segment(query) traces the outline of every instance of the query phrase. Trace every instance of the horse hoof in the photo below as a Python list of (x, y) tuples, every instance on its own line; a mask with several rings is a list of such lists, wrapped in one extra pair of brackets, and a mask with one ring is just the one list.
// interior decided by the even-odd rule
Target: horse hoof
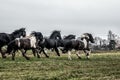
[(40, 58), (40, 56), (36, 57), (39, 58)]
[(29, 60), (31, 59), (26, 59)]
[(59, 54), (58, 56), (60, 56)]
[(45, 56), (48, 58), (49, 58), (49, 56)]
[(80, 57), (78, 57), (78, 59), (83, 59)]
[(90, 60), (90, 58), (87, 58), (87, 60)]
[(2, 56), (3, 59), (7, 58), (5, 57), (7, 56)]
[(15, 59), (12, 58), (13, 62)]
[(26, 58), (26, 60), (30, 60), (30, 58)]

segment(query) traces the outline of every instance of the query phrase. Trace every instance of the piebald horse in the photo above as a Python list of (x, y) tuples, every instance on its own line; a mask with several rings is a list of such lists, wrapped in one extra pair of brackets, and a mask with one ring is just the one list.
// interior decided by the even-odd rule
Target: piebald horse
[(85, 53), (88, 59), (89, 59), (89, 56), (91, 51), (89, 47), (89, 42), (94, 43), (94, 41), (93, 36), (89, 33), (85, 33), (81, 36), (81, 40), (74, 40), (76, 39), (72, 40), (63, 40), (62, 43), (63, 50), (62, 51), (63, 53), (68, 52), (68, 59), (72, 60), (71, 55), (71, 50), (74, 49), (76, 50), (76, 55), (79, 57), (77, 58), (81, 58), (79, 52), (79, 50), (83, 50)]
[(8, 43), (17, 38), (24, 37), (26, 36), (26, 33), (25, 28), (21, 28), (17, 30), (16, 30), (10, 34), (6, 33), (0, 33), (0, 52), (2, 56), (2, 58), (6, 58), (6, 57), (3, 51), (2, 52), (2, 47), (6, 45), (8, 45)]
[(36, 49), (36, 51), (38, 47), (39, 48), (38, 44), (41, 40), (42, 42), (43, 36), (41, 33), (42, 32), (36, 33), (37, 32), (32, 32), (29, 37), (23, 38), (17, 38), (9, 43), (7, 49), (7, 53), (12, 54), (12, 60), (16, 59), (13, 57), (15, 57), (15, 53), (18, 49), (19, 50), (22, 52), (23, 57), (25, 57), (28, 61), (29, 59), (30, 58), (25, 55), (27, 50), (32, 49)]

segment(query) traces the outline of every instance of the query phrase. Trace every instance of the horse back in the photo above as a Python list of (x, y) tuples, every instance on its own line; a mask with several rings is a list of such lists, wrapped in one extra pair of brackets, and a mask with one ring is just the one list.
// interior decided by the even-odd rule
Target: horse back
[(30, 41), (30, 39), (20, 39), (19, 41), (21, 42), (18, 42), (18, 46), (20, 43), (20, 47), (23, 48), (29, 48), (31, 46)]
[(71, 47), (77, 50), (83, 50), (84, 48), (84, 43), (82, 41), (76, 40), (71, 40)]
[(56, 47), (57, 45), (57, 41), (54, 39), (45, 39), (45, 43), (44, 46), (49, 49), (52, 48)]
[(4, 33), (0, 33), (0, 44), (8, 44), (10, 42), (10, 38), (9, 34)]

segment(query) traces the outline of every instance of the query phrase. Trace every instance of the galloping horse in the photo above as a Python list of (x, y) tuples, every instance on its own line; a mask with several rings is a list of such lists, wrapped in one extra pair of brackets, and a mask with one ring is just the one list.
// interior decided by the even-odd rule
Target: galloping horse
[[(25, 54), (26, 54), (26, 51), (30, 49), (34, 49), (34, 50), (37, 50), (39, 48), (38, 43), (43, 40), (43, 36), (41, 32), (32, 32), (29, 37), (26, 37), (26, 38), (17, 38), (16, 39), (12, 41), (8, 44), (7, 53), (12, 54), (12, 60), (14, 60), (14, 57), (15, 57), (15, 53), (17, 50), (20, 50), (22, 52), (23, 57), (25, 57), (26, 59), (29, 60), (29, 57), (26, 56)], [(36, 52), (37, 52), (37, 51)], [(38, 53), (37, 54), (38, 54)]]
[(8, 43), (17, 38), (24, 37), (26, 36), (26, 33), (25, 28), (21, 28), (17, 30), (16, 30), (10, 34), (4, 33), (0, 33), (0, 50), (2, 57), (2, 58), (6, 58), (5, 54), (2, 52), (2, 47), (6, 45), (8, 45)]
[(41, 48), (40, 54), (43, 50), (43, 53), (45, 53), (44, 48), (50, 49), (54, 49), (56, 52), (58, 56), (60, 56), (59, 49), (58, 51), (59, 44), (60, 42), (58, 41), (62, 39), (61, 36), (60, 31), (54, 30), (56, 31), (53, 31), (49, 38), (44, 38), (42, 42), (40, 43), (39, 44), (39, 45)]
[(91, 51), (89, 47), (89, 42), (94, 43), (94, 41), (93, 36), (89, 33), (85, 33), (81, 36), (81, 40), (64, 40), (62, 41), (62, 45), (64, 48), (62, 51), (64, 52), (62, 53), (67, 52), (68, 52), (68, 57), (71, 61), (71, 55), (70, 57), (71, 53), (70, 51), (73, 49), (76, 49), (74, 50), (78, 51), (77, 53), (76, 51), (76, 56), (77, 54), (78, 58), (81, 58), (79, 53), (79, 50), (83, 50), (85, 53), (88, 59)]

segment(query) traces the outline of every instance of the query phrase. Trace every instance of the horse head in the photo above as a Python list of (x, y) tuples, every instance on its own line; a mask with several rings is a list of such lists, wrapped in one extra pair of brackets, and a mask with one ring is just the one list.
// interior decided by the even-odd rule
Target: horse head
[(25, 28), (21, 28), (20, 31), (21, 33), (19, 34), (23, 37), (26, 37), (26, 33)]
[(84, 33), (81, 37), (81, 39), (85, 39), (84, 38), (91, 42), (92, 43), (94, 43), (94, 39), (92, 35), (93, 34), (88, 33)]
[(16, 29), (13, 33), (12, 31), (12, 34), (11, 34), (14, 39), (16, 38), (25, 37), (26, 35), (26, 33), (25, 28), (21, 28), (17, 30)]
[(61, 33), (60, 32), (62, 31), (54, 30), (50, 36), (50, 39), (63, 39), (61, 37)]
[(37, 32), (33, 31), (30, 35), (35, 36), (38, 41), (43, 41), (43, 36), (41, 32)]

